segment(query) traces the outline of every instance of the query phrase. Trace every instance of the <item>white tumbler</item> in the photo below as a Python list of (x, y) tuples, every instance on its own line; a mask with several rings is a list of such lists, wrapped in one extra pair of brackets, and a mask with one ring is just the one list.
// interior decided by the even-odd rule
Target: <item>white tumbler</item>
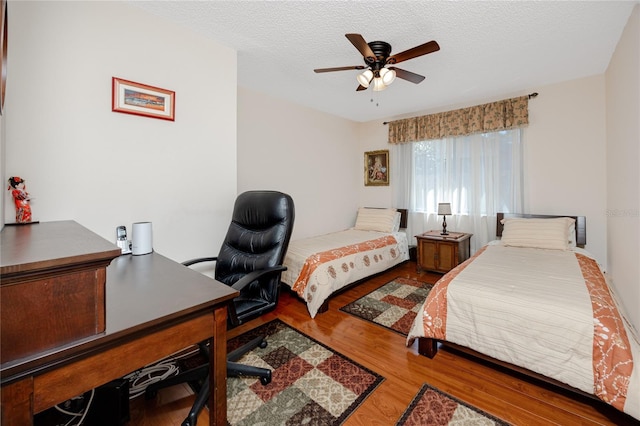
[(151, 222), (138, 222), (132, 224), (132, 255), (143, 255), (151, 253), (153, 251), (152, 224)]

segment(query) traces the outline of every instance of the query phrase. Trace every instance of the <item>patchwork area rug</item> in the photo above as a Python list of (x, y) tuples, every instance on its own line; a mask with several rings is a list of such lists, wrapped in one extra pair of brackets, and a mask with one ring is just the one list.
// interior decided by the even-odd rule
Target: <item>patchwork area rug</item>
[(340, 309), (342, 311), (378, 324), (404, 335), (408, 334), (419, 309), (432, 288), (433, 284), (421, 282), (416, 280), (398, 277), (381, 287)]
[(227, 388), (228, 424), (232, 426), (249, 425), (340, 425), (384, 379), (371, 371), (289, 326), (280, 320), (274, 320), (228, 341), (228, 350), (231, 351), (258, 336), (266, 336), (268, 346), (264, 349), (256, 348), (237, 362), (272, 369), (272, 382), (264, 387), (257, 378), (229, 378)]
[(431, 425), (435, 426), (454, 425), (509, 425), (509, 424), (477, 408), (471, 406), (427, 384), (424, 384), (400, 419), (395, 426), (416, 426)]

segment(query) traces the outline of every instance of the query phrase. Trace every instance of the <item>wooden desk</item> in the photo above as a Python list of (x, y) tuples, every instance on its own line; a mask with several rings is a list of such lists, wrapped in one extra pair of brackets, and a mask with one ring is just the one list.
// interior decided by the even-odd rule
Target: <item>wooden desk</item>
[(0, 423), (4, 426), (20, 426), (33, 424), (33, 415), (66, 400), (131, 372), (188, 346), (212, 337), (210, 366), (211, 370), (210, 425), (226, 425), (226, 349), (227, 303), (238, 294), (235, 290), (156, 253), (140, 256), (125, 255), (114, 259), (107, 269), (106, 298), (106, 328), (104, 333), (0, 365), (2, 415)]
[(81, 339), (94, 336), (105, 331), (105, 302), (106, 268), (113, 260), (121, 255), (121, 251), (117, 246), (73, 221), (56, 221), (12, 226), (6, 225), (0, 233), (0, 364), (26, 357)]

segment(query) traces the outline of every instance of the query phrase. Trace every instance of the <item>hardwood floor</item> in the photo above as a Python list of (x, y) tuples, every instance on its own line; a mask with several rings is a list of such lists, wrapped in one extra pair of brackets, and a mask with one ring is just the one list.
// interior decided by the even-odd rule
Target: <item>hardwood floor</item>
[[(305, 305), (286, 291), (282, 293), (277, 310), (229, 332), (232, 337), (265, 322), (277, 318), (385, 377), (384, 381), (345, 422), (346, 426), (361, 426), (394, 425), (419, 389), (426, 382), (515, 425), (640, 425), (640, 423), (604, 404), (508, 373), (490, 365), (447, 350), (441, 350), (433, 360), (418, 355), (416, 346), (406, 347), (404, 336), (340, 311), (341, 307), (399, 276), (432, 282), (439, 276), (426, 273), (416, 274), (415, 262), (408, 262), (373, 278), (333, 298), (328, 311), (311, 320)], [(149, 401), (139, 397), (131, 402), (131, 425), (179, 426), (194, 399), (186, 385), (160, 391), (157, 400)], [(205, 409), (197, 423), (204, 426), (209, 421)]]

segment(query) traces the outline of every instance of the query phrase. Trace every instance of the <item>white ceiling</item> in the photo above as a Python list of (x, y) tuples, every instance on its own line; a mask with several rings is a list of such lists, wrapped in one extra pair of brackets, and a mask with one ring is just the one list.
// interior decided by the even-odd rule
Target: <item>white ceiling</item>
[[(155, 1), (131, 2), (137, 6), (189, 28), (238, 51), (238, 85), (356, 121), (366, 121), (421, 111), (438, 110), (450, 105), (472, 105), (509, 96), (525, 95), (541, 86), (582, 77), (604, 73), (632, 10), (638, 1), (297, 1)], [(360, 33), (367, 42), (381, 40), (392, 44), (392, 55), (434, 39), (440, 44), (440, 51), (400, 63), (397, 67), (427, 76), (421, 84), (415, 84), (399, 79), (383, 92), (357, 91), (356, 70), (316, 74), (314, 68), (363, 65), (363, 57), (345, 37), (345, 33)]]

